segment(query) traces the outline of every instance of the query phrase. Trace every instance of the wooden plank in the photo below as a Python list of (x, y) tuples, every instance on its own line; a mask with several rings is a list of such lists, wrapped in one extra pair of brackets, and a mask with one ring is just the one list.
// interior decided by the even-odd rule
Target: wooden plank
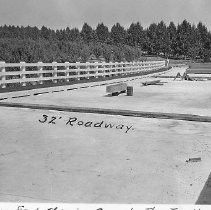
[(201, 69), (207, 68), (211, 68), (211, 63), (191, 63), (190, 65), (189, 63), (189, 68), (192, 69), (198, 69), (203, 68)]
[(197, 68), (199, 69), (187, 69), (186, 72), (188, 74), (211, 74), (211, 68), (207, 69), (203, 68), (204, 69)]
[[(29, 67), (36, 67), (40, 66), (40, 64), (38, 63), (26, 63), (23, 65), (22, 65), (19, 63), (5, 63), (0, 65), (2, 66), (0, 67), (18, 67), (22, 66)], [(55, 66), (87, 66), (87, 64), (88, 63), (56, 63)], [(158, 65), (159, 65), (163, 66), (163, 63), (166, 61), (158, 61), (154, 62), (150, 61), (145, 61), (147, 62), (140, 62), (140, 64), (148, 66), (149, 64)], [(89, 63), (88, 65), (95, 66), (99, 65), (104, 66), (120, 65), (119, 64), (119, 63)], [(46, 66), (51, 67), (54, 65), (51, 63), (42, 63), (41, 66), (45, 67)], [(131, 65), (131, 62), (124, 62), (126, 63), (121, 63), (125, 65)]]
[[(23, 72), (19, 71), (9, 71), (1, 73), (0, 71), (0, 76), (14, 76), (22, 74), (30, 75), (44, 73), (50, 73), (52, 74), (56, 71), (52, 70), (44, 70), (40, 71), (37, 70), (33, 71), (27, 71)], [(115, 68), (100, 68), (98, 69), (80, 69), (80, 72), (85, 72), (94, 71), (96, 72), (102, 70), (112, 70), (112, 69), (114, 70)], [(75, 72), (78, 72), (78, 69), (71, 69), (67, 70), (57, 70), (57, 73)]]
[(141, 83), (145, 86), (150, 85), (154, 85), (160, 83), (160, 80), (155, 80), (151, 81), (148, 81)]

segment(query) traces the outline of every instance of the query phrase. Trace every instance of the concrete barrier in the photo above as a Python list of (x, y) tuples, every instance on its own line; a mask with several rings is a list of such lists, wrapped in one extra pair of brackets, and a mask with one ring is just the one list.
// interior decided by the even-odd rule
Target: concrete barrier
[(106, 86), (106, 91), (107, 93), (111, 93), (113, 95), (123, 92), (126, 92), (127, 88), (127, 84), (125, 83), (119, 83), (117, 84)]

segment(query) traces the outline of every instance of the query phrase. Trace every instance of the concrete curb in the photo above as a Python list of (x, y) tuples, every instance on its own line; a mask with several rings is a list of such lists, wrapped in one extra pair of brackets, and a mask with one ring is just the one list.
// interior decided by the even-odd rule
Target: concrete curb
[(211, 123), (211, 117), (209, 116), (204, 116), (188, 114), (169, 113), (155, 112), (151, 112), (137, 111), (129, 110), (109, 109), (98, 108), (80, 107), (72, 107), (64, 106), (46, 105), (36, 104), (18, 103), (0, 102), (0, 106), (3, 107), (8, 107), (25, 108), (43, 110), (49, 110), (62, 111), (69, 112), (90, 113), (96, 114), (117, 115), (124, 116), (137, 117), (150, 118), (167, 119), (180, 120), (189, 121), (202, 122), (206, 122)]

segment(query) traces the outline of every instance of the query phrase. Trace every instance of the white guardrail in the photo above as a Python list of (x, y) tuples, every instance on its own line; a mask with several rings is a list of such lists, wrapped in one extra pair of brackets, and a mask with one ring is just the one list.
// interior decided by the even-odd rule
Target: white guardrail
[(165, 67), (165, 61), (148, 61), (146, 62), (134, 62), (96, 63), (71, 63), (67, 62), (63, 63), (59, 63), (55, 62), (51, 63), (44, 63), (40, 62), (36, 63), (27, 63), (23, 62), (17, 63), (10, 63), (0, 62), (0, 84), (1, 88), (6, 88), (8, 84), (18, 83), (22, 86), (26, 86), (28, 82), (34, 85), (41, 84), (45, 81), (51, 81), (55, 83), (62, 80), (68, 82), (71, 80), (80, 80), (86, 78), (86, 79), (102, 77), (109, 77), (121, 75), (136, 74), (142, 72), (148, 72), (156, 70)]

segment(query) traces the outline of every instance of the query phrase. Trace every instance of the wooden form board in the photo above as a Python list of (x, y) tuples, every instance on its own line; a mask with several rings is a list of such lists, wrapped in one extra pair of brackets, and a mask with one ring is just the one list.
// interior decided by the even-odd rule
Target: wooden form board
[(206, 68), (200, 69), (201, 68), (197, 69), (187, 69), (186, 72), (188, 74), (211, 74), (211, 68), (209, 69), (204, 69)]

